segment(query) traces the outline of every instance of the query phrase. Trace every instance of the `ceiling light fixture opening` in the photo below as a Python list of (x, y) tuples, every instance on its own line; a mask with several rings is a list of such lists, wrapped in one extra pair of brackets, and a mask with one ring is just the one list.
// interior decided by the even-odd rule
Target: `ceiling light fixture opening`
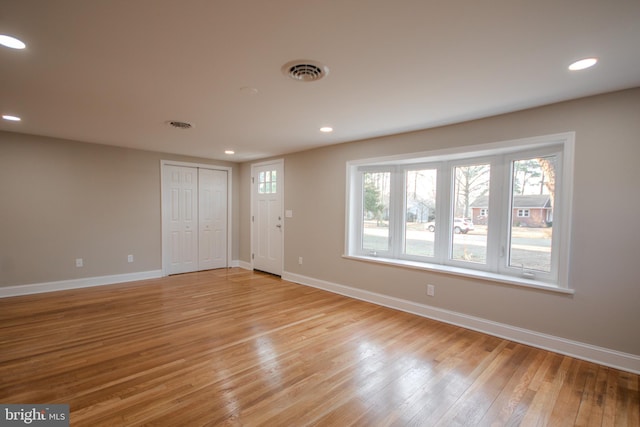
[(333, 128), (329, 126), (324, 126), (319, 129), (319, 131), (325, 133), (329, 133), (333, 132)]
[(590, 57), (592, 58), (587, 58), (576, 61), (569, 65), (568, 69), (572, 71), (577, 71), (586, 69), (595, 66), (598, 61), (598, 59), (594, 57)]
[(224, 153), (228, 155), (232, 155), (236, 153), (235, 152), (234, 150), (225, 150), (225, 152)]
[(0, 35), (0, 45), (2, 45), (9, 48), (16, 49), (24, 49), (26, 46), (26, 44), (20, 40), (14, 37), (6, 35)]
[(329, 68), (316, 61), (308, 60), (295, 60), (287, 63), (282, 66), (281, 70), (283, 74), (296, 81), (303, 82), (310, 82), (320, 80), (328, 74)]
[(167, 124), (172, 127), (179, 129), (183, 129), (184, 130), (192, 128), (194, 126), (190, 123), (181, 121), (168, 121)]
[(258, 94), (259, 90), (257, 88), (248, 86), (244, 86), (239, 89), (241, 94), (250, 96), (254, 96)]
[(21, 121), (21, 118), (17, 116), (9, 115), (2, 115), (2, 118), (5, 120), (9, 121), (13, 121), (17, 122)]

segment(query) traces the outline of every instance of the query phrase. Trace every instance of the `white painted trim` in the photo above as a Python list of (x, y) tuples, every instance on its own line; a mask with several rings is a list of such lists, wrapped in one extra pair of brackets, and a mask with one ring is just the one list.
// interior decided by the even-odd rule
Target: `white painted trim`
[(529, 148), (536, 149), (545, 146), (555, 145), (561, 143), (565, 144), (568, 140), (575, 141), (575, 131), (569, 131), (560, 133), (487, 143), (481, 143), (476, 145), (466, 146), (460, 146), (410, 153), (406, 153), (372, 158), (351, 160), (347, 161), (347, 167), (356, 167), (362, 165), (387, 165), (410, 164), (426, 162), (436, 162), (444, 160), (456, 160), (501, 154), (525, 150)]
[(441, 264), (434, 264), (418, 261), (407, 260), (398, 258), (390, 258), (343, 254), (341, 258), (359, 261), (387, 265), (410, 269), (426, 271), (432, 271), (479, 279), (506, 284), (537, 289), (563, 294), (571, 295), (575, 294), (575, 290), (571, 289), (558, 287), (544, 282), (480, 270), (475, 270), (467, 268)]
[(321, 289), (365, 301), (432, 319), (528, 345), (637, 374), (640, 374), (640, 356), (617, 351), (517, 327), (431, 306), (351, 287), (317, 279), (293, 273), (284, 272), (281, 278), (292, 282)]
[(158, 278), (162, 277), (162, 270), (153, 270), (151, 271), (92, 277), (59, 281), (31, 284), (4, 287), (0, 287), (0, 298), (34, 294), (98, 286)]
[(233, 260), (230, 265), (230, 267), (242, 268), (243, 269), (248, 270), (252, 270), (253, 268), (251, 263), (240, 260)]
[(232, 199), (233, 185), (232, 183), (233, 171), (232, 167), (201, 163), (195, 163), (167, 160), (161, 160), (160, 180), (161, 188), (161, 244), (162, 276), (168, 276), (168, 266), (169, 260), (165, 259), (168, 252), (168, 234), (165, 222), (164, 201), (165, 179), (164, 175), (165, 165), (181, 166), (223, 171), (227, 171), (227, 267), (231, 267), (232, 257), (232, 228), (233, 230)]
[(248, 270), (253, 270), (253, 266), (252, 263), (238, 260), (236, 266), (243, 269)]

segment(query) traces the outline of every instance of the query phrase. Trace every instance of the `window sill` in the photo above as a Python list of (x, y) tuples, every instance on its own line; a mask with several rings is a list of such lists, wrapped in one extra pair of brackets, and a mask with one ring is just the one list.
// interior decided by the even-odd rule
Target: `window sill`
[(388, 265), (405, 268), (444, 273), (502, 283), (512, 285), (548, 291), (563, 294), (573, 295), (575, 290), (556, 286), (545, 282), (493, 273), (456, 267), (405, 260), (378, 257), (347, 255), (342, 255), (343, 258), (348, 259), (365, 262)]

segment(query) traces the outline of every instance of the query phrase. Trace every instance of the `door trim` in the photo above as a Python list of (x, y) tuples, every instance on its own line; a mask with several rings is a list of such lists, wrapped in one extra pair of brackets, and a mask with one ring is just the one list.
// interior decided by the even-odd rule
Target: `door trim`
[(196, 163), (168, 160), (160, 160), (161, 202), (160, 208), (161, 212), (161, 250), (162, 276), (168, 276), (168, 261), (166, 258), (169, 253), (169, 238), (165, 221), (164, 205), (165, 175), (165, 165), (188, 167), (225, 171), (227, 172), (227, 253), (226, 268), (230, 267), (232, 256), (232, 174), (233, 168), (229, 167), (210, 164)]
[(255, 177), (255, 168), (271, 165), (279, 165), (282, 170), (282, 181), (278, 185), (282, 190), (280, 197), (280, 209), (283, 214), (281, 241), (281, 272), (284, 273), (284, 263), (285, 241), (284, 236), (286, 232), (286, 228), (284, 219), (285, 193), (285, 177), (284, 158), (280, 158), (251, 164), (250, 179), (250, 214), (249, 218), (250, 224), (250, 264), (252, 271), (254, 268), (254, 260), (252, 255), (255, 253), (254, 248), (254, 222), (251, 218), (254, 214), (254, 191), (257, 184), (253, 178)]

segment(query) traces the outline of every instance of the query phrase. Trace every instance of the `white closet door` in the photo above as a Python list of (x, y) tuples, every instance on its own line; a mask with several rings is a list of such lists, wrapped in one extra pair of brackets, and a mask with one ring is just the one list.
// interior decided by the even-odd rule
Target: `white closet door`
[(198, 176), (198, 168), (193, 168), (167, 165), (165, 175), (165, 199), (168, 205), (166, 210), (169, 242), (168, 274), (175, 274), (189, 272), (198, 270)]
[(199, 191), (198, 195), (199, 203), (199, 270), (227, 267), (227, 171), (199, 169)]

